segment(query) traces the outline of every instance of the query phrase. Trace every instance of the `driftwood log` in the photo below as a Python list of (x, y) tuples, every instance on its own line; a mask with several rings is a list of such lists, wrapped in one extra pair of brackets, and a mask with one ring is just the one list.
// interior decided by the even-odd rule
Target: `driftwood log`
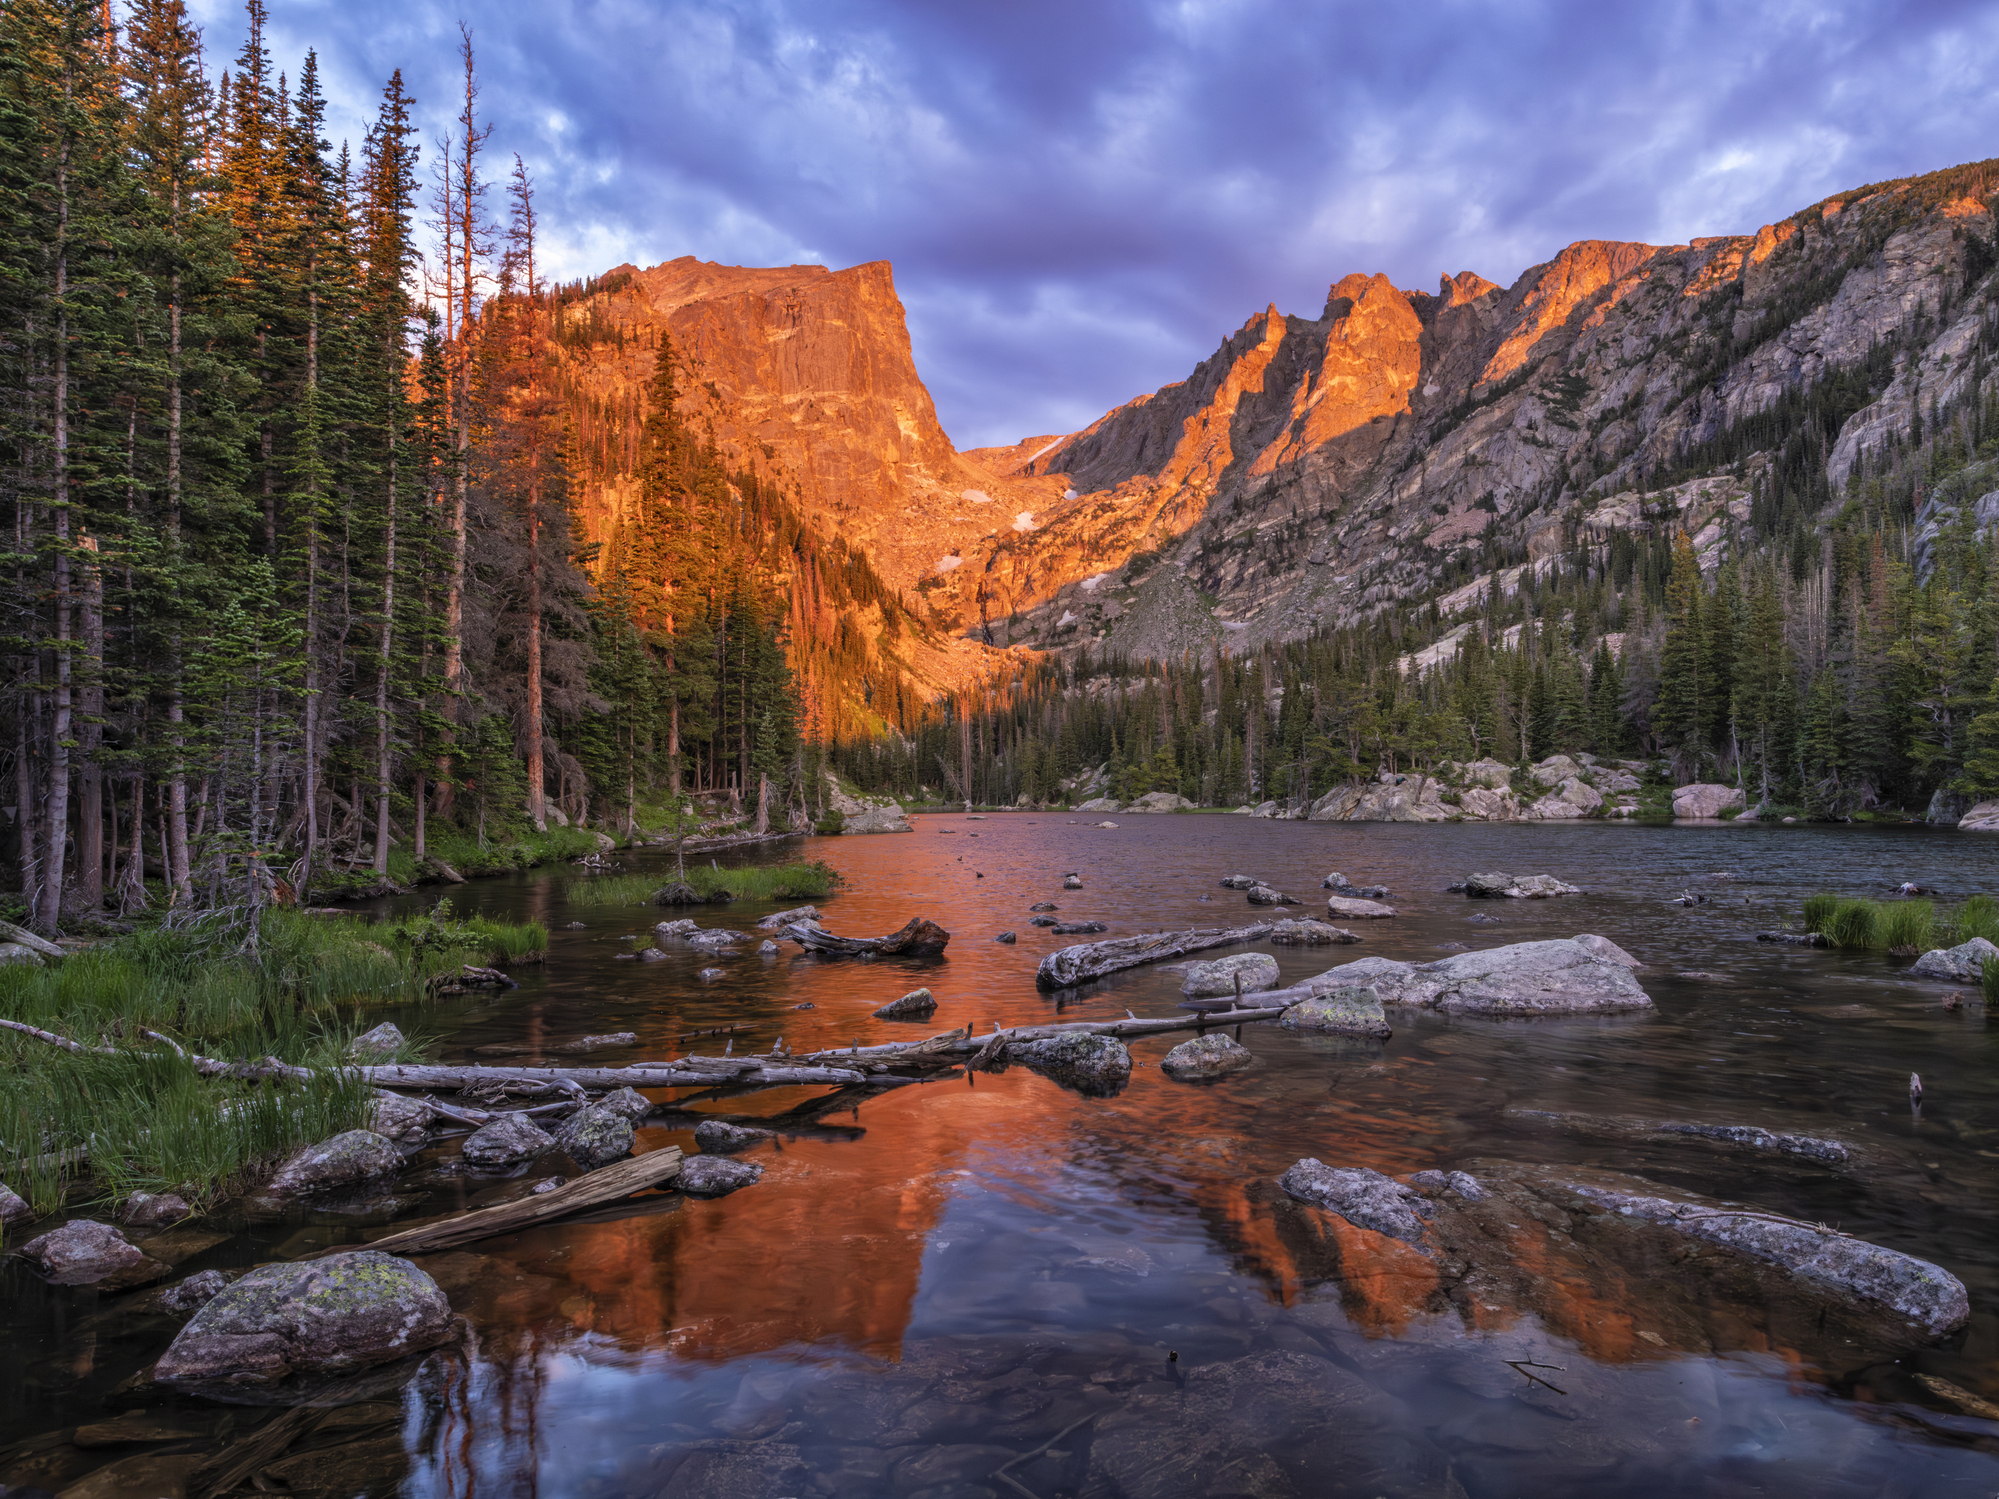
[[(403, 1255), (434, 1252), (550, 1222), (586, 1208), (666, 1184), (679, 1175), (684, 1155), (678, 1147), (667, 1147), (605, 1166), (561, 1187), (512, 1202), (405, 1230), (365, 1245), (368, 1249)], [(353, 1245), (331, 1247), (322, 1254), (352, 1250)]]
[(811, 951), (833, 956), (862, 956), (885, 955), (934, 956), (942, 953), (950, 940), (950, 933), (928, 919), (914, 918), (896, 933), (874, 938), (844, 938), (825, 931), (810, 922), (794, 922), (783, 929), (782, 935)]
[(1260, 940), (1268, 936), (1273, 926), (1267, 923), (1228, 929), (1190, 929), (1183, 931), (1144, 934), (1063, 948), (1043, 957), (1036, 974), (1037, 987), (1043, 990), (1067, 989), (1122, 970), (1217, 947)]
[(61, 959), (67, 956), (66, 950), (36, 934), (6, 921), (0, 921), (0, 942), (15, 943), (26, 947), (45, 958)]

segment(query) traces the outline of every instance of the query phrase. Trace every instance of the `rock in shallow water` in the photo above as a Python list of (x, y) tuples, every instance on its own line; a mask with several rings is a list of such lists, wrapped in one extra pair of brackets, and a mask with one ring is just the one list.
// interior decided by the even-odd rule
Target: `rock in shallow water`
[(574, 1112), (553, 1135), (553, 1143), (586, 1171), (597, 1169), (630, 1154), (636, 1135), (631, 1120), (622, 1114), (598, 1105), (588, 1105)]
[(1468, 875), (1462, 891), (1469, 898), (1540, 898), (1583, 894), (1583, 890), (1546, 875), (1516, 876), (1500, 872)]
[(1268, 939), (1277, 945), (1308, 946), (1350, 944), (1359, 942), (1360, 938), (1353, 932), (1316, 919), (1281, 920), (1272, 926)]
[(646, 1117), (653, 1109), (653, 1103), (635, 1089), (628, 1086), (617, 1089), (597, 1101), (597, 1107), (608, 1110), (635, 1122)]
[(1912, 975), (1974, 984), (1982, 979), (1984, 962), (1999, 959), (1999, 947), (1981, 937), (1974, 937), (1964, 943), (1952, 948), (1930, 950), (1919, 957), (1909, 970)]
[(398, 1027), (389, 1022), (384, 1022), (355, 1037), (348, 1047), (349, 1055), (359, 1058), (376, 1058), (391, 1055), (405, 1045), (405, 1037)]
[(272, 1384), (295, 1373), (351, 1371), (436, 1347), (454, 1336), (455, 1322), (444, 1294), (430, 1276), (406, 1259), (366, 1250), (330, 1255), (317, 1260), (259, 1267), (209, 1300), (176, 1337), (153, 1371), (156, 1382), (175, 1385), (212, 1381), (246, 1384)]
[(1197, 961), (1188, 966), (1181, 993), (1196, 998), (1229, 996), (1235, 993), (1239, 975), (1241, 992), (1247, 994), (1276, 988), (1279, 981), (1279, 965), (1274, 957), (1261, 953), (1244, 953), (1207, 961)]
[(1211, 1033), (1175, 1046), (1162, 1059), (1160, 1066), (1171, 1078), (1184, 1081), (1224, 1075), (1253, 1064), (1254, 1056), (1248, 1049), (1224, 1034)]
[(508, 1167), (531, 1159), (554, 1147), (554, 1138), (523, 1113), (508, 1112), (480, 1127), (463, 1143), (462, 1154), (467, 1161), (477, 1166), (492, 1168)]
[(720, 1154), (742, 1149), (773, 1138), (772, 1131), (733, 1124), (719, 1120), (704, 1120), (695, 1127), (695, 1138), (702, 1151)]
[(1419, 1193), (1370, 1168), (1331, 1168), (1315, 1158), (1302, 1158), (1282, 1175), (1279, 1184), (1289, 1196), (1338, 1213), (1354, 1224), (1412, 1244), (1421, 1244), (1430, 1207)]
[(920, 1018), (934, 1013), (937, 1008), (937, 1002), (931, 990), (926, 987), (916, 989), (876, 1009), (873, 1013), (878, 1018)]
[(1417, 966), (1372, 956), (1328, 971), (1310, 982), (1314, 989), (1371, 986), (1385, 1005), (1438, 1009), (1445, 1012), (1501, 1016), (1631, 1011), (1651, 1008), (1652, 1002), (1630, 973), (1628, 953), (1620, 961), (1601, 949), (1623, 952), (1602, 938), (1583, 937), (1522, 943), (1463, 953)]
[(75, 1220), (22, 1245), (18, 1253), (36, 1265), (51, 1283), (68, 1286), (96, 1286), (108, 1290), (148, 1284), (165, 1276), (170, 1268), (128, 1241), (118, 1228), (91, 1220)]
[(391, 1141), (370, 1130), (351, 1130), (301, 1151), (285, 1162), (268, 1184), (267, 1190), (275, 1196), (292, 1196), (310, 1192), (349, 1187), (390, 1175), (402, 1168), (403, 1158)]
[(0, 1227), (30, 1220), (35, 1216), (30, 1204), (4, 1184), (0, 1182)]
[(1393, 1035), (1379, 995), (1371, 986), (1347, 986), (1314, 995), (1287, 1008), (1278, 1021), (1284, 1028), (1385, 1039)]
[(1345, 919), (1382, 919), (1396, 916), (1396, 909), (1372, 900), (1335, 895), (1328, 898), (1326, 903), (1328, 914), (1333, 917)]
[(206, 1270), (190, 1277), (160, 1292), (160, 1306), (167, 1311), (176, 1314), (192, 1313), (226, 1289), (230, 1281), (220, 1270)]
[(1131, 1055), (1123, 1042), (1114, 1037), (1074, 1033), (1006, 1046), (1006, 1060), (1025, 1065), (1063, 1085), (1090, 1096), (1112, 1096), (1123, 1089), (1131, 1073)]
[(684, 1163), (676, 1183), (688, 1195), (704, 1198), (721, 1197), (755, 1183), (760, 1179), (764, 1168), (756, 1163), (735, 1160), (723, 1155), (704, 1155), (695, 1156)]

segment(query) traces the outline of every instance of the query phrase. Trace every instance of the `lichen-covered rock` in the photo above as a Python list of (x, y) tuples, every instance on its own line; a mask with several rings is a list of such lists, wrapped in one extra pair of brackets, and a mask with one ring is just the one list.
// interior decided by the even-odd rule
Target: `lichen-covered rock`
[(1981, 981), (1985, 961), (1999, 958), (1999, 947), (1981, 937), (1974, 937), (1956, 947), (1927, 951), (1911, 966), (1910, 973), (1919, 976), (1967, 983)]
[(1528, 773), (1531, 779), (1543, 788), (1552, 788), (1584, 774), (1584, 767), (1567, 755), (1555, 754), (1532, 766)]
[(920, 1018), (934, 1013), (937, 1008), (937, 1002), (931, 990), (925, 987), (912, 991), (876, 1009), (873, 1013), (877, 1018)]
[(31, 1220), (35, 1216), (29, 1203), (4, 1184), (0, 1182), (0, 1228)]
[(394, 1174), (404, 1162), (394, 1143), (371, 1130), (351, 1130), (300, 1151), (283, 1164), (266, 1188), (274, 1196), (289, 1196), (353, 1186)]
[(143, 1250), (129, 1242), (117, 1227), (89, 1220), (75, 1220), (20, 1246), (19, 1253), (38, 1267), (51, 1283), (68, 1286), (92, 1285), (109, 1290), (149, 1284), (168, 1274), (169, 1267), (145, 1254)]
[(1364, 986), (1344, 986), (1317, 993), (1288, 1007), (1278, 1021), (1284, 1028), (1385, 1039), (1392, 1035), (1392, 1029), (1386, 1019), (1381, 999), (1373, 988)]
[(695, 1129), (695, 1140), (703, 1152), (724, 1154), (749, 1147), (774, 1137), (771, 1131), (711, 1119), (700, 1122)]
[(618, 1089), (606, 1095), (597, 1102), (597, 1107), (611, 1111), (634, 1121), (642, 1119), (652, 1112), (653, 1103), (635, 1089), (627, 1086)]
[(507, 1112), (483, 1125), (464, 1141), (462, 1148), (463, 1159), (476, 1166), (487, 1168), (506, 1168), (530, 1160), (552, 1148), (555, 1142), (550, 1134), (521, 1112)]
[(379, 1251), (337, 1253), (316, 1260), (260, 1266), (213, 1297), (178, 1334), (153, 1371), (156, 1382), (175, 1386), (215, 1381), (237, 1384), (273, 1384), (295, 1373), (341, 1373), (393, 1360), (440, 1345), (454, 1336), (455, 1322), (444, 1293), (430, 1276), (409, 1261)]
[(1310, 981), (1315, 990), (1365, 986), (1374, 988), (1384, 1005), (1439, 1009), (1448, 1012), (1501, 1016), (1630, 1011), (1651, 1008), (1651, 1001), (1632, 975), (1628, 956), (1610, 957), (1578, 939), (1553, 939), (1459, 953), (1419, 966), (1372, 956), (1331, 970)]
[(159, 1293), (159, 1304), (166, 1312), (182, 1315), (194, 1312), (228, 1287), (230, 1279), (220, 1271), (211, 1269), (191, 1276)]
[(1008, 1061), (1019, 1062), (1061, 1084), (1090, 1096), (1114, 1096), (1127, 1084), (1131, 1070), (1131, 1055), (1123, 1042), (1114, 1037), (1076, 1033), (1010, 1045), (1005, 1050)]
[(177, 1194), (169, 1193), (158, 1194), (139, 1192), (134, 1194), (120, 1206), (118, 1217), (125, 1226), (137, 1228), (156, 1228), (168, 1226), (188, 1217), (192, 1210), (186, 1200)]
[(1380, 919), (1394, 917), (1397, 913), (1393, 907), (1371, 900), (1335, 895), (1328, 898), (1326, 904), (1329, 916), (1344, 919)]
[(1278, 945), (1297, 946), (1313, 946), (1357, 943), (1360, 939), (1354, 932), (1315, 919), (1293, 919), (1276, 922), (1271, 928), (1269, 940)]
[(1191, 997), (1224, 997), (1238, 992), (1237, 980), (1240, 979), (1240, 992), (1247, 994), (1276, 988), (1279, 981), (1279, 965), (1274, 957), (1263, 953), (1243, 953), (1207, 961), (1198, 961), (1188, 965), (1181, 992)]
[(1604, 799), (1598, 790), (1580, 778), (1573, 776), (1562, 781), (1556, 789), (1522, 808), (1518, 814), (1522, 820), (1576, 820), (1590, 816), (1603, 806)]
[(1464, 894), (1470, 898), (1540, 898), (1583, 894), (1583, 890), (1546, 875), (1516, 876), (1500, 872), (1470, 874), (1464, 883)]
[(405, 1045), (405, 1037), (398, 1027), (389, 1022), (384, 1022), (355, 1037), (349, 1045), (349, 1055), (360, 1058), (392, 1055)]
[(636, 1134), (631, 1119), (595, 1104), (576, 1110), (554, 1133), (553, 1142), (585, 1171), (597, 1169), (630, 1154)]
[(1412, 1244), (1421, 1244), (1430, 1205), (1419, 1193), (1370, 1168), (1331, 1168), (1315, 1158), (1303, 1158), (1287, 1170), (1278, 1183), (1292, 1198), (1336, 1212), (1354, 1224)]
[(1724, 810), (1741, 810), (1745, 804), (1744, 792), (1739, 788), (1715, 784), (1696, 784), (1676, 788), (1673, 793), (1674, 818), (1701, 820), (1718, 818)]
[(1250, 1065), (1255, 1058), (1248, 1049), (1223, 1033), (1209, 1033), (1196, 1039), (1181, 1043), (1172, 1048), (1161, 1061), (1161, 1068), (1169, 1077), (1184, 1081), (1224, 1075)]
[(676, 1183), (683, 1192), (695, 1197), (712, 1198), (724, 1196), (753, 1184), (761, 1178), (764, 1168), (757, 1163), (734, 1160), (725, 1155), (704, 1155), (695, 1156), (684, 1163)]
[(393, 1094), (378, 1094), (371, 1104), (369, 1118), (369, 1129), (385, 1138), (400, 1144), (417, 1144), (428, 1138), (433, 1114), (428, 1106), (417, 1100)]

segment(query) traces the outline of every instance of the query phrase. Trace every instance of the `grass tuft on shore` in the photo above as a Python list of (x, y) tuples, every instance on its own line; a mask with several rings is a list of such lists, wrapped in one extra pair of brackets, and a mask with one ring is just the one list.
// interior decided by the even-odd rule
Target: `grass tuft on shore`
[(1933, 901), (1920, 899), (1881, 901), (1841, 896), (1821, 891), (1804, 900), (1801, 914), (1805, 930), (1822, 934), (1833, 947), (1858, 950), (1883, 949), (1905, 954), (1956, 946), (1976, 936), (1999, 942), (1999, 903), (1987, 896), (1972, 896), (1950, 910), (1940, 910)]
[[(704, 900), (814, 901), (830, 897), (843, 881), (841, 875), (823, 860), (775, 866), (751, 866), (722, 869), (711, 864), (687, 866), (686, 881)], [(564, 901), (579, 906), (613, 906), (651, 904), (656, 893), (673, 881), (676, 876), (609, 875), (573, 880), (564, 888)]]

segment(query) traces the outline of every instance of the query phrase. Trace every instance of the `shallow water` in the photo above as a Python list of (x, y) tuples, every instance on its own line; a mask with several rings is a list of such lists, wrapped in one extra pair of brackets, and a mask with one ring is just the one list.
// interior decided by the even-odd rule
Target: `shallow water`
[[(1999, 1401), (1999, 1061), (1980, 1002), (1944, 1009), (1941, 985), (1903, 979), (1897, 960), (1755, 944), (1816, 888), (1881, 895), (1910, 878), (1953, 898), (1999, 888), (1999, 840), (1910, 828), (1307, 825), (1222, 817), (1121, 817), (1115, 831), (1057, 814), (922, 817), (913, 836), (809, 840), (849, 881), (822, 909), (831, 930), (865, 936), (927, 914), (955, 934), (942, 959), (835, 962), (742, 950), (708, 983), (691, 953), (644, 965), (615, 958), (660, 912), (564, 903), (576, 870), (545, 870), (453, 889), (454, 907), (547, 922), (553, 950), (514, 993), (401, 1015), (452, 1060), (494, 1044), (554, 1045), (583, 1033), (635, 1030), (642, 1044), (613, 1061), (721, 1048), (675, 1039), (710, 1026), (754, 1023), (741, 1045), (811, 1048), (912, 1038), (950, 1027), (1171, 1012), (1180, 976), (1140, 970), (1058, 999), (1034, 989), (1035, 962), (1067, 939), (1027, 925), (1036, 900), (1122, 933), (1253, 918), (1222, 875), (1251, 873), (1316, 905), (1326, 871), (1392, 887), (1396, 919), (1353, 923), (1360, 946), (1274, 950), (1288, 982), (1369, 954), (1424, 962), (1450, 941), (1480, 947), (1594, 930), (1640, 957), (1654, 1014), (1500, 1022), (1391, 1011), (1397, 1034), (1382, 1044), (1245, 1029), (1257, 1065), (1211, 1086), (1174, 1084), (1155, 1065), (1175, 1036), (1135, 1042), (1132, 1084), (1116, 1099), (1083, 1099), (1024, 1069), (893, 1089), (758, 1149), (763, 1182), (719, 1202), (660, 1196), (426, 1261), (478, 1334), (468, 1379), (428, 1399), (411, 1390), (369, 1407), (392, 1425), (322, 1436), (269, 1483), (299, 1491), (427, 1495), (1166, 1494), (1991, 1494), (1999, 1489), (1999, 1424), (1951, 1413), (1914, 1381), (1923, 1373)], [(1493, 1159), (1606, 1167), (1819, 1222), (1938, 1262), (1970, 1288), (1975, 1319), (1952, 1344), (1861, 1369), (1809, 1364), (1759, 1330), (1756, 1307), (1730, 1309), (1735, 1334), (1692, 1352), (1648, 1336), (1645, 1288), (1623, 1303), (1581, 1287), (1551, 1310), (1466, 1329), (1428, 1304), (1395, 1263), (1367, 1271), (1349, 1241), (1335, 1281), (1268, 1183), (1301, 1156), (1399, 1173)], [(34, 1280), (15, 1260), (0, 1274), (11, 1357), (0, 1370), (0, 1444), (116, 1415), (131, 1403), (116, 1387), (162, 1351), (174, 1324)], [(447, 1141), (383, 1203), (195, 1226), (229, 1236), (188, 1256), (183, 1269), (247, 1267), (513, 1190), (437, 1171), (456, 1153)], [(1518, 1109), (1747, 1124), (1840, 1138), (1862, 1148), (1853, 1170), (1754, 1164), (1688, 1147), (1589, 1141), (1507, 1117)], [(1471, 869), (1557, 874), (1590, 892), (1567, 900), (1471, 903), (1442, 889)], [(112, 1457), (173, 1447), (75, 1448), (53, 1440), (0, 1475), (59, 1489)], [(871, 1010), (921, 983), (940, 999), (928, 1025), (876, 1021)], [(796, 1088), (695, 1105), (767, 1117), (826, 1091)], [(206, 1422), (192, 1452), (237, 1414), (178, 1400), (142, 1410)], [(746, 932), (772, 907), (742, 905), (690, 913)], [(640, 1148), (694, 1142), (655, 1119)], [(1927, 1085), (1919, 1115), (1906, 1101), (1911, 1070)], [(664, 870), (660, 857), (624, 855), (627, 870)], [(1530, 1359), (1552, 1390), (1502, 1361)], [(1710, 904), (1666, 905), (1689, 888)]]

